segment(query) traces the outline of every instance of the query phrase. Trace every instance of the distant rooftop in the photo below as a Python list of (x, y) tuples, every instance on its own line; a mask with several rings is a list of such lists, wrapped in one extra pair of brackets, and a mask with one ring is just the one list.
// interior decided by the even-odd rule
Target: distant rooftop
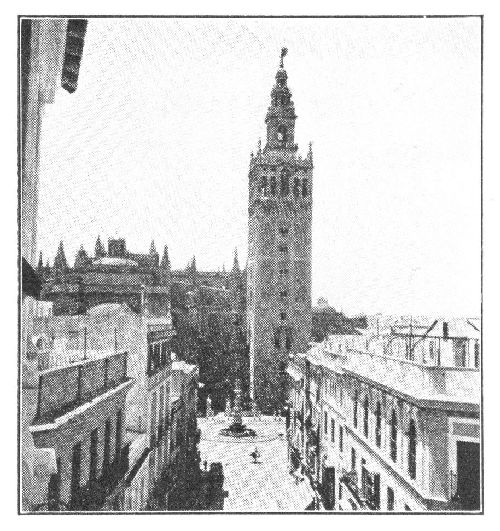
[(91, 262), (95, 265), (108, 266), (126, 266), (137, 267), (138, 263), (135, 261), (127, 258), (103, 256), (95, 259)]

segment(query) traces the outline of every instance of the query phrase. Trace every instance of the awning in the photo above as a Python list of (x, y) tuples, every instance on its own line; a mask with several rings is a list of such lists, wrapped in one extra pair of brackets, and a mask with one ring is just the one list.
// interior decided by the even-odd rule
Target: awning
[(35, 271), (23, 256), (22, 261), (22, 294), (25, 296), (30, 296), (39, 299), (42, 286), (41, 280), (38, 276)]

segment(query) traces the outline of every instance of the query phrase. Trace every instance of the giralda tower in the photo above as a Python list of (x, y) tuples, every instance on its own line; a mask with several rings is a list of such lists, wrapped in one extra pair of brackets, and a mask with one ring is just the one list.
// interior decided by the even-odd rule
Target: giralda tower
[(262, 150), (260, 143), (256, 154), (251, 157), (249, 175), (249, 236), (247, 284), (247, 324), (250, 347), (250, 393), (260, 411), (267, 413), (281, 410), (286, 400), (286, 369), (289, 356), (307, 349), (311, 334), (311, 251), (312, 183), (313, 165), (311, 144), (308, 153), (303, 159), (297, 154), (298, 148), (294, 141), (295, 122), (297, 118), (291, 92), (287, 85), (288, 77), (283, 65), (283, 59), (287, 51), (284, 47), (281, 56), (281, 64), (277, 72), (265, 121), (267, 132), (266, 144)]

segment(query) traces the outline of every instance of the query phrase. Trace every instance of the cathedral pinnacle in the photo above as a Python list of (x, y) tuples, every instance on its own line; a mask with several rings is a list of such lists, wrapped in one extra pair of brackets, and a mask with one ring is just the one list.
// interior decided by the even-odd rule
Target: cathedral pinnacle
[(168, 269), (170, 266), (170, 264), (168, 252), (168, 246), (166, 245), (165, 244), (160, 268)]
[(239, 272), (240, 270), (237, 248), (234, 249), (233, 268), (233, 272)]
[(105, 250), (100, 238), (100, 236), (98, 236), (96, 241), (95, 248), (95, 257), (98, 258), (105, 256)]
[(63, 242), (61, 241), (59, 245), (57, 253), (54, 262), (54, 268), (61, 271), (64, 271), (68, 269), (68, 266), (64, 250)]

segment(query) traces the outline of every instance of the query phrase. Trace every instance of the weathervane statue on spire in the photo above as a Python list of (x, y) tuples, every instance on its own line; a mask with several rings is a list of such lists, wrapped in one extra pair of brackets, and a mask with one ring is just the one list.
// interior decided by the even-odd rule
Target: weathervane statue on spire
[(281, 51), (280, 68), (284, 68), (283, 59), (286, 55), (288, 51), (286, 47), (283, 47)]

